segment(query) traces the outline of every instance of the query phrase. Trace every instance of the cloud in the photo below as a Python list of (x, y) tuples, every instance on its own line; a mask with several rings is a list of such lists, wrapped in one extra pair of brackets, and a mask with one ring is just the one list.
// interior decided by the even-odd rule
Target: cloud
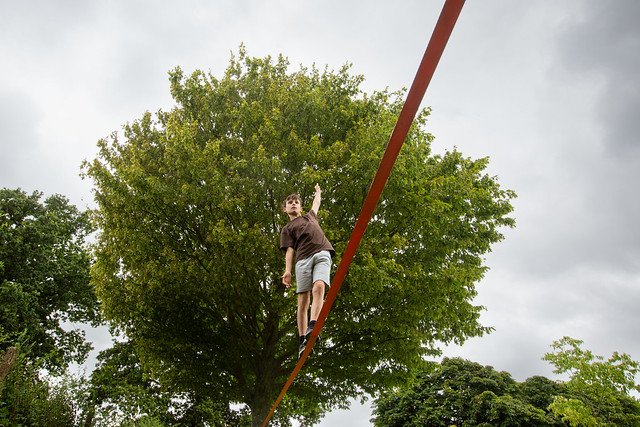
[(33, 170), (43, 166), (47, 160), (38, 155), (38, 149), (41, 142), (37, 130), (43, 115), (33, 100), (23, 93), (0, 88), (0, 154), (0, 186), (9, 188), (26, 187), (32, 191), (30, 184)]
[(617, 159), (622, 160), (631, 155), (637, 160), (640, 151), (640, 122), (636, 119), (640, 112), (640, 56), (636, 54), (640, 49), (640, 27), (637, 22), (640, 17), (640, 3), (633, 1), (608, 1), (583, 2), (571, 21), (566, 22), (558, 41), (558, 56), (562, 65), (577, 79), (591, 77), (602, 81), (597, 108), (597, 118), (603, 122), (606, 147), (608, 153)]
[(0, 16), (0, 36), (3, 42), (3, 49), (15, 49), (17, 55), (21, 58), (49, 58), (65, 48), (73, 39), (78, 30), (94, 20), (98, 11), (97, 3), (66, 0), (52, 2), (45, 0), (35, 0), (35, 1), (11, 3), (10, 7), (4, 7)]
[(633, 1), (592, 1), (579, 3), (577, 10), (564, 21), (557, 38), (555, 65), (550, 71), (550, 76), (558, 78), (556, 88), (562, 91), (561, 83), (580, 88), (587, 96), (574, 93), (575, 99), (593, 102), (587, 117), (568, 117), (567, 127), (579, 126), (582, 120), (593, 134), (571, 140), (563, 158), (568, 159), (566, 170), (573, 185), (563, 194), (576, 199), (572, 215), (583, 227), (586, 237), (572, 239), (572, 246), (585, 264), (602, 264), (606, 267), (638, 272), (640, 268), (640, 229), (637, 225), (637, 219), (640, 215), (640, 201), (637, 196), (636, 183), (640, 181), (640, 120), (640, 56), (634, 53), (640, 51), (640, 27), (636, 24), (640, 14), (640, 3)]
[[(475, 145), (468, 142), (461, 144), (462, 151), (492, 156), (491, 171), (501, 175), (501, 182), (521, 196), (514, 202), (517, 227), (502, 244), (509, 248), (497, 262), (509, 264), (511, 269), (547, 282), (554, 277), (588, 267), (597, 271), (616, 270), (627, 274), (640, 271), (640, 229), (636, 223), (640, 210), (635, 183), (640, 181), (640, 120), (640, 97), (638, 93), (640, 58), (632, 53), (639, 50), (640, 30), (631, 16), (639, 17), (640, 3), (630, 2), (595, 2), (572, 2), (564, 8), (542, 4), (521, 4), (499, 14), (502, 23), (513, 19), (510, 25), (491, 27), (499, 13), (491, 6), (462, 17), (461, 36), (465, 42), (460, 55), (466, 54), (472, 44), (477, 46), (475, 53), (470, 51), (470, 76), (459, 75), (457, 80), (465, 91), (435, 105), (435, 115), (444, 106), (449, 121), (443, 134), (453, 134), (452, 140), (461, 140), (476, 133)], [(462, 100), (473, 106), (457, 105), (459, 119), (452, 120), (454, 108), (449, 105)], [(454, 69), (464, 69), (464, 62), (459, 62)], [(453, 81), (445, 89), (456, 91)]]
[(460, 356), (507, 371), (520, 380), (534, 374), (554, 377), (548, 364), (540, 359), (554, 340), (566, 335), (585, 340), (584, 347), (606, 356), (615, 351), (627, 352), (637, 359), (640, 354), (637, 326), (640, 319), (632, 305), (640, 299), (640, 228), (637, 223), (640, 212), (636, 183), (640, 181), (638, 162), (639, 109), (637, 89), (640, 78), (637, 56), (639, 4), (635, 2), (568, 2), (566, 6), (520, 3), (498, 11), (495, 4), (472, 5), (462, 14), (459, 36), (463, 46), (447, 53), (457, 61), (453, 70), (465, 69), (463, 57), (468, 54), (467, 74), (454, 71), (455, 78), (440, 75), (436, 78), (452, 80), (445, 87), (451, 98), (435, 104), (434, 115), (445, 113), (444, 125), (435, 132), (439, 143), (457, 140), (463, 153), (492, 157), (491, 173), (500, 174), (502, 184), (517, 191), (519, 198), (514, 201), (517, 227), (506, 231), (506, 239), (486, 258), (491, 270), (478, 286), (479, 294), (476, 303), (487, 306), (481, 322), (497, 329), (489, 336), (471, 339), (461, 347), (449, 346), (444, 353)]
[[(448, 355), (458, 355), (507, 371), (520, 380), (534, 374), (551, 375), (551, 368), (541, 358), (553, 340), (567, 334), (585, 340), (585, 347), (605, 356), (616, 350), (640, 355), (637, 325), (640, 321), (633, 304), (640, 299), (640, 226), (640, 204), (635, 183), (640, 182), (640, 55), (640, 3), (635, 0), (569, 0), (565, 2), (467, 2), (423, 103), (434, 107), (429, 129), (437, 138), (433, 146), (437, 153), (457, 146), (467, 157), (491, 157), (489, 173), (497, 175), (502, 185), (520, 194), (514, 202), (517, 225), (486, 259), (491, 270), (479, 285), (477, 303), (488, 306), (481, 321), (496, 328), (495, 333), (446, 350)], [(96, 140), (141, 116), (143, 111), (170, 107), (167, 71), (178, 64), (188, 73), (198, 68), (221, 76), (231, 53), (244, 41), (251, 56), (285, 54), (296, 69), (299, 64), (335, 67), (353, 61), (353, 71), (366, 76), (365, 91), (409, 87), (442, 5), (415, 0), (393, 4), (376, 0), (363, 5), (336, 0), (295, 2), (243, 0), (213, 3), (203, 0), (182, 3), (137, 1), (91, 2), (35, 0), (9, 3), (0, 16), (0, 185), (65, 194), (75, 202), (89, 193), (90, 182), (77, 179), (79, 161), (92, 157)], [(354, 406), (351, 413), (337, 411), (322, 425), (366, 425), (368, 407)], [(106, 335), (91, 336), (105, 346)]]

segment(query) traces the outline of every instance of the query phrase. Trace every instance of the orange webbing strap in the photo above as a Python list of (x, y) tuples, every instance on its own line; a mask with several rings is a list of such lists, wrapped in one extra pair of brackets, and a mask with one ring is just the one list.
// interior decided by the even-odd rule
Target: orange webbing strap
[(315, 342), (324, 324), (348, 271), (351, 262), (357, 250), (401, 148), (422, 100), (459, 15), (464, 4), (464, 0), (446, 0), (439, 18), (415, 77), (378, 169), (365, 200), (337, 270), (331, 282), (331, 286), (318, 319), (303, 353), (263, 423), (261, 427), (266, 427), (273, 414), (308, 357)]

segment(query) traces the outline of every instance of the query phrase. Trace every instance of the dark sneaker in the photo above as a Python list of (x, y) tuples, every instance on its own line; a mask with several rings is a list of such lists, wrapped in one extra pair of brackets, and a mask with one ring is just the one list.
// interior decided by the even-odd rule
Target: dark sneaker
[[(303, 353), (304, 353), (306, 346), (308, 342), (308, 339), (310, 335), (310, 332), (305, 335), (305, 339), (299, 346), (298, 356), (298, 360), (301, 358)], [(314, 353), (314, 349), (312, 348), (309, 354), (310, 355)]]
[[(305, 341), (308, 341), (310, 338), (311, 334), (313, 330), (313, 327), (309, 326), (308, 325), (305, 335)], [(316, 342), (320, 341), (321, 337), (319, 336), (318, 335)]]

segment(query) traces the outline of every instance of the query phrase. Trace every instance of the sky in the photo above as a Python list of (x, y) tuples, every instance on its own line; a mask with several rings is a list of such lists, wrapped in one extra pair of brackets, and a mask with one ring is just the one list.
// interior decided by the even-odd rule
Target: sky
[[(514, 200), (516, 228), (504, 230), (505, 237), (485, 259), (490, 270), (478, 285), (477, 303), (486, 307), (480, 321), (496, 329), (489, 335), (444, 348), (444, 355), (462, 357), (509, 372), (519, 382), (534, 374), (555, 378), (550, 365), (541, 359), (553, 341), (565, 335), (584, 340), (584, 347), (606, 357), (618, 350), (640, 360), (640, 201), (640, 25), (640, 2), (633, 0), (535, 0), (520, 2), (504, 0), (467, 0), (422, 105), (433, 109), (427, 128), (436, 138), (432, 146), (436, 153), (455, 148), (471, 158), (490, 157), (489, 173), (519, 196)], [(177, 2), (142, 0), (84, 1), (0, 0), (0, 187), (64, 194), (81, 209), (93, 207), (90, 181), (79, 177), (81, 161), (95, 158), (96, 142), (148, 112), (172, 107), (167, 72), (179, 65), (186, 73), (199, 69), (221, 77), (232, 52), (243, 42), (250, 56), (286, 55), (295, 70), (299, 64), (334, 68), (351, 62), (353, 72), (365, 75), (364, 91), (409, 88), (444, 1), (426, 0), (389, 1), (234, 0)], [(369, 426), (372, 406), (355, 402), (349, 411), (331, 412), (319, 426)], [(109, 339), (103, 330), (88, 330), (97, 352), (109, 346)]]

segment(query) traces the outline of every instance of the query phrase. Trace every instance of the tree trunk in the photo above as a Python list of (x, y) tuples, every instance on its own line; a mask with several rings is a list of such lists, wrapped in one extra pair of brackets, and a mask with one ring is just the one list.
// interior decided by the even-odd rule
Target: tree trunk
[(254, 396), (254, 401), (249, 403), (249, 407), (251, 410), (251, 425), (254, 427), (260, 427), (269, 412), (273, 403), (271, 397), (273, 394), (273, 378), (265, 378), (261, 383), (257, 384), (256, 390), (258, 391)]
[(0, 383), (4, 382), (6, 377), (10, 371), (17, 358), (18, 351), (16, 347), (9, 347), (5, 352), (3, 356), (2, 361), (0, 364)]
[(270, 402), (264, 401), (250, 407), (251, 411), (252, 423), (252, 427), (261, 427), (270, 409)]
[(280, 312), (269, 311), (264, 325), (263, 336), (265, 337), (263, 347), (256, 368), (256, 382), (251, 400), (248, 404), (251, 410), (252, 424), (253, 427), (261, 427), (268, 414), (282, 384), (276, 383), (276, 379), (281, 372), (282, 368), (276, 359), (276, 345), (278, 341), (280, 318)]
[(91, 427), (94, 425), (95, 409), (93, 406), (91, 409), (89, 409), (86, 415), (84, 420), (83, 427)]

